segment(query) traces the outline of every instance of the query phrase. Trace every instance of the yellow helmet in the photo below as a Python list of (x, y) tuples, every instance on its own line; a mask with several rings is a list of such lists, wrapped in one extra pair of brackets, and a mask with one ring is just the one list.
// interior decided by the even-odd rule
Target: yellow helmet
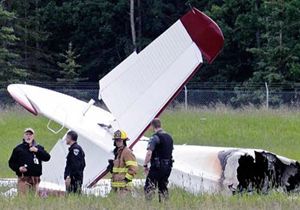
[(113, 140), (119, 139), (126, 140), (124, 141), (128, 140), (128, 138), (126, 132), (122, 130), (118, 130), (116, 131), (115, 131), (113, 136)]

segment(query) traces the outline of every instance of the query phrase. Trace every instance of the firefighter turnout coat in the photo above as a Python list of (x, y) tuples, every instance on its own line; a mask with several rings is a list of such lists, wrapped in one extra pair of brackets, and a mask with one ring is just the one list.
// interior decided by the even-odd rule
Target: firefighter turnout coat
[(138, 167), (136, 159), (134, 155), (131, 150), (127, 147), (126, 146), (124, 147), (118, 148), (113, 165), (112, 174), (111, 185), (113, 189), (128, 189), (132, 184), (132, 180), (136, 173), (137, 173)]

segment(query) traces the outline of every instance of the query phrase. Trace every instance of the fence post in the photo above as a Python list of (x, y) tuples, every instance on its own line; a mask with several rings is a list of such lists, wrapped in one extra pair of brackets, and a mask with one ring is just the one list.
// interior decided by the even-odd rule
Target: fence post
[(267, 82), (265, 82), (266, 94), (266, 109), (268, 109), (269, 105), (269, 91), (268, 87)]
[(188, 104), (187, 99), (187, 90), (188, 92), (186, 85), (184, 87), (185, 101), (185, 110), (187, 110), (187, 102)]

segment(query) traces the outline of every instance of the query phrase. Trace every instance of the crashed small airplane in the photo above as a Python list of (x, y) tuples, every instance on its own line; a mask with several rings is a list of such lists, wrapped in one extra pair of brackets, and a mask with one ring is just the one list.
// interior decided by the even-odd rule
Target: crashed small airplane
[[(20, 84), (13, 84), (8, 86), (8, 90), (11, 96), (26, 109), (35, 115), (41, 114), (50, 119), (47, 128), (53, 132), (58, 133), (65, 127), (76, 131), (79, 135), (78, 141), (86, 151), (86, 168), (84, 172), (83, 186), (91, 188), (106, 174), (107, 160), (112, 158), (113, 146), (111, 142), (113, 132), (120, 128), (126, 131), (130, 139), (128, 143), (129, 147), (133, 148), (139, 164), (143, 165), (147, 144), (146, 138), (142, 136), (148, 127), (151, 120), (162, 112), (200, 67), (203, 63), (203, 57), (211, 64), (222, 49), (224, 40), (222, 32), (215, 22), (198, 10), (193, 8), (138, 54), (134, 52), (103, 78), (99, 82), (99, 100), (103, 100), (109, 111), (94, 105), (94, 99), (87, 103), (70, 96), (40, 87)], [(298, 190), (300, 181), (299, 162), (279, 156), (263, 150), (183, 145), (175, 145), (173, 155), (175, 160), (170, 180), (175, 185), (193, 193), (212, 193), (223, 192), (231, 194), (238, 192), (255, 190), (266, 192), (272, 188), (281, 188), (287, 192)], [(65, 158), (68, 150), (63, 140), (59, 140), (51, 150), (51, 160), (44, 164), (42, 180), (45, 183), (54, 183), (62, 189), (64, 185), (63, 175)], [(51, 120), (59, 123), (62, 127), (57, 130), (51, 129)]]

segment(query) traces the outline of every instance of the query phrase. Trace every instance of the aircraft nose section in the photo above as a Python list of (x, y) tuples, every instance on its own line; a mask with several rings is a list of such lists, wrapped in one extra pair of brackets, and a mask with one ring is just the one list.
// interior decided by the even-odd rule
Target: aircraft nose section
[(7, 89), (9, 93), (16, 102), (17, 102), (27, 110), (32, 113), (32, 114), (37, 115), (38, 113), (36, 109), (30, 101), (30, 99), (28, 98), (24, 87), (27, 85), (17, 84), (10, 84), (12, 85), (8, 85)]

